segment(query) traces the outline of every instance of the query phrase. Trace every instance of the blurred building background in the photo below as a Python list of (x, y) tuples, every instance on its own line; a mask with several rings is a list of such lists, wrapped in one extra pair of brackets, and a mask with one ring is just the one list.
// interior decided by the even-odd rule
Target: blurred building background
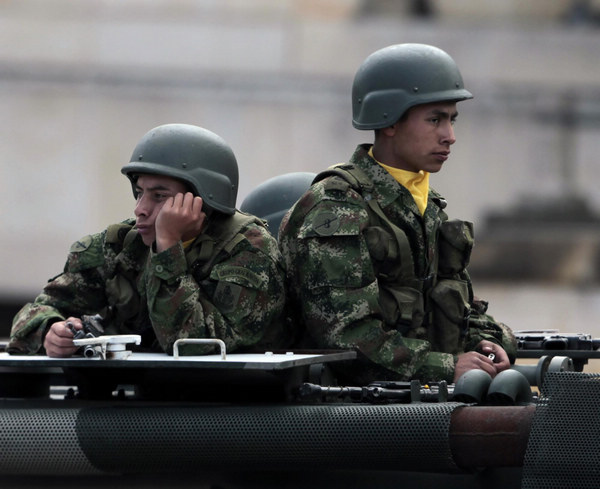
[(349, 157), (357, 144), (372, 141), (372, 134), (351, 128), (350, 89), (355, 70), (369, 53), (393, 43), (418, 42), (437, 45), (453, 55), (475, 100), (460, 103), (456, 145), (442, 172), (432, 177), (432, 185), (448, 199), (450, 216), (474, 221), (477, 239), (471, 270), (478, 294), (489, 300), (491, 313), (516, 329), (557, 328), (567, 332), (585, 331), (600, 337), (600, 265), (600, 169), (596, 155), (600, 133), (600, 1), (566, 0), (452, 0), (103, 0), (0, 0), (0, 230), (0, 336), (7, 336), (12, 316), (20, 305), (34, 298), (47, 280), (60, 272), (72, 241), (133, 215), (133, 199), (128, 181), (119, 173), (140, 137), (152, 127), (172, 121), (202, 125), (225, 138), (237, 154), (241, 180), (238, 204), (256, 185), (276, 175), (296, 171), (317, 171)]

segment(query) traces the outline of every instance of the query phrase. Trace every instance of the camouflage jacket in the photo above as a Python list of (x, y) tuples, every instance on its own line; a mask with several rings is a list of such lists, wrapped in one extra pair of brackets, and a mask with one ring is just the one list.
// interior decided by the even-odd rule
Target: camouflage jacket
[[(349, 163), (360, 170), (371, 182), (371, 193), (366, 197), (345, 179), (331, 174), (315, 182), (286, 215), (280, 229), (279, 242), (286, 266), (291, 308), (301, 313), (307, 346), (338, 349), (356, 349), (362, 362), (356, 369), (350, 366), (341, 370), (341, 377), (354, 382), (368, 382), (374, 380), (405, 380), (416, 378), (422, 381), (453, 380), (457, 354), (472, 349), (484, 338), (500, 344), (513, 356), (515, 345), (511, 331), (485, 313), (488, 304), (474, 299), (466, 266), (468, 262), (470, 223), (449, 220), (444, 211), (445, 201), (436, 191), (430, 190), (426, 210), (422, 216), (411, 194), (368, 155), (369, 144), (357, 148)], [(374, 215), (372, 198), (386, 217), (380, 220)], [(402, 254), (398, 243), (404, 239), (409, 256)], [(441, 235), (461, 238), (449, 245)], [(445, 258), (454, 254), (458, 249), (459, 260)], [(391, 222), (398, 232), (385, 225), (384, 221)]]
[[(144, 350), (172, 352), (174, 340), (190, 337), (223, 339), (229, 350), (283, 347), (286, 341), (281, 320), (285, 302), (283, 265), (276, 241), (258, 219), (238, 212), (233, 216), (220, 216), (210, 221), (206, 230), (185, 251), (181, 243), (159, 253), (145, 246), (135, 227), (133, 219), (111, 226), (103, 232), (82, 238), (72, 245), (63, 273), (50, 281), (35, 301), (24, 306), (14, 318), (8, 350), (12, 353), (43, 353), (43, 337), (49, 326), (55, 321), (97, 313), (104, 317), (105, 334), (141, 334)], [(182, 347), (182, 354), (213, 352), (215, 347), (195, 346)]]

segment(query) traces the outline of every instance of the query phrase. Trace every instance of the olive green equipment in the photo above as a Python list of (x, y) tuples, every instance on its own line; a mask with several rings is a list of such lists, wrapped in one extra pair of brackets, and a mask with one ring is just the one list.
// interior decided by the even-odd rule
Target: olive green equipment
[(165, 124), (152, 129), (141, 138), (134, 150), (129, 163), (120, 170), (131, 180), (134, 194), (137, 199), (136, 184), (138, 174), (150, 174), (167, 176), (179, 179), (188, 184), (192, 192), (203, 199), (204, 204), (210, 208), (229, 215), (235, 212), (239, 178), (237, 162), (232, 149), (221, 137), (210, 131), (200, 127), (186, 124)]
[(274, 177), (262, 183), (249, 193), (240, 206), (240, 210), (249, 214), (255, 215), (267, 222), (269, 231), (277, 239), (280, 224), (284, 216), (287, 212), (306, 191), (310, 186), (316, 174), (309, 172), (294, 172)]
[(409, 108), (422, 104), (450, 101), (460, 101), (473, 98), (472, 94), (464, 88), (462, 76), (455, 62), (445, 51), (433, 46), (422, 44), (399, 44), (386, 47), (375, 52), (368, 56), (359, 68), (353, 81), (352, 94), (353, 126), (361, 130), (372, 130), (388, 127), (396, 123)]
[(426, 335), (434, 350), (454, 354), (464, 351), (471, 310), (472, 291), (465, 274), (473, 244), (472, 223), (458, 220), (448, 220), (443, 210), (446, 206), (445, 200), (438, 197), (431, 198), (435, 205), (439, 207), (442, 219), (439, 225), (438, 244), (439, 253), (430, 264), (425, 277), (416, 277), (411, 246), (405, 231), (390, 220), (373, 196), (374, 184), (364, 172), (354, 164), (345, 163), (333, 166), (316, 176), (315, 181), (331, 176), (340, 177), (362, 196), (366, 204), (369, 217), (369, 225), (364, 231), (365, 242), (376, 267), (380, 295), (379, 302), (384, 322), (398, 330), (405, 337), (420, 337)]

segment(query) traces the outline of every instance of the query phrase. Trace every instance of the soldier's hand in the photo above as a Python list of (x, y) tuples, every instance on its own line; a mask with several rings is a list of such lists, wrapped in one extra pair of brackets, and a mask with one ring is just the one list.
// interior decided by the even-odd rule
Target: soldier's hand
[[(510, 367), (510, 362), (508, 356), (502, 347), (490, 341), (482, 340), (478, 345), (475, 351), (466, 352), (458, 356), (458, 360), (455, 368), (454, 383), (467, 371), (473, 369), (477, 369), (485, 371), (493, 378), (500, 372)], [(490, 354), (493, 354), (493, 358), (490, 358)]]
[(454, 382), (457, 382), (460, 377), (469, 370), (477, 369), (485, 371), (493, 378), (497, 374), (497, 370), (492, 359), (488, 358), (486, 355), (473, 351), (469, 351), (458, 356), (458, 359), (455, 368)]
[(203, 202), (201, 197), (195, 196), (188, 191), (186, 194), (179, 193), (167, 200), (162, 207), (156, 219), (155, 227), (156, 231), (156, 243), (157, 251), (163, 251), (174, 245), (178, 242), (193, 238), (201, 233), (207, 215), (202, 210)]
[(510, 361), (508, 355), (504, 349), (499, 345), (490, 341), (486, 340), (482, 340), (475, 349), (479, 352), (486, 356), (493, 354), (493, 361), (496, 368), (497, 373), (510, 368)]
[(46, 353), (49, 357), (68, 357), (72, 355), (77, 351), (79, 347), (74, 345), (73, 340), (73, 333), (69, 325), (78, 330), (83, 328), (82, 321), (78, 318), (71, 317), (66, 320), (53, 323), (47, 333), (44, 340), (44, 346)]

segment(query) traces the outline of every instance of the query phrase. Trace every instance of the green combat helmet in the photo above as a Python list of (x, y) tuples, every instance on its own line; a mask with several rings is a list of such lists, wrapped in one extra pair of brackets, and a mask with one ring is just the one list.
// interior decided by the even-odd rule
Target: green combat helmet
[(462, 77), (454, 60), (445, 52), (437, 47), (421, 44), (398, 44), (381, 49), (368, 56), (359, 68), (353, 82), (352, 93), (353, 127), (362, 130), (380, 129), (394, 125), (410, 107), (422, 104), (447, 101), (459, 101), (473, 98), (472, 94), (464, 88)]
[(249, 193), (240, 206), (240, 210), (247, 213), (255, 215), (260, 218), (267, 221), (270, 233), (276, 238), (278, 237), (278, 230), (282, 219), (286, 213), (304, 193), (310, 186), (317, 174), (309, 172), (295, 172), (274, 177), (262, 183)]
[(235, 211), (239, 177), (236, 158), (231, 148), (221, 137), (203, 128), (185, 124), (165, 124), (152, 129), (141, 138), (133, 152), (130, 163), (124, 166), (121, 171), (131, 180), (134, 193), (136, 197), (135, 185), (138, 174), (152, 174), (168, 176), (179, 179), (189, 184), (194, 194), (200, 196), (208, 207), (231, 216)]

